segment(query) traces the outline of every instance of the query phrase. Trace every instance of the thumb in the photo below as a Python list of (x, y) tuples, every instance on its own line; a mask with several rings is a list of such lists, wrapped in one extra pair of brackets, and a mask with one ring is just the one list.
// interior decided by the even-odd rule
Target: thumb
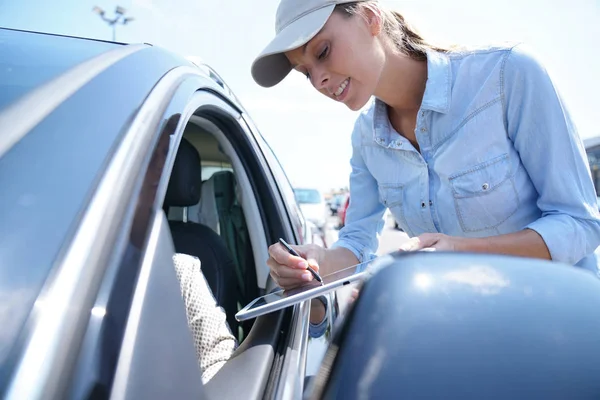
[(325, 250), (319, 246), (313, 245), (308, 245), (301, 249), (300, 253), (307, 261), (310, 267), (317, 271), (319, 270), (319, 261), (321, 258), (321, 253)]
[(402, 251), (414, 251), (418, 250), (421, 246), (421, 241), (420, 237), (412, 237), (407, 241), (400, 246), (399, 250)]
[(319, 271), (319, 266), (317, 260), (314, 258), (307, 258), (307, 263), (308, 261), (309, 266), (317, 272)]
[(419, 250), (421, 250), (427, 248), (431, 248), (435, 246), (438, 243), (439, 239), (438, 235), (429, 233), (426, 233), (419, 236), (419, 241), (420, 245), (418, 249)]

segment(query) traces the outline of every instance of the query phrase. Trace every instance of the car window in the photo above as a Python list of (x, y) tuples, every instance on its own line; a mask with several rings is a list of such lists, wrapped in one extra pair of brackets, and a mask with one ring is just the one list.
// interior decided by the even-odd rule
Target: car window
[(267, 162), (274, 177), (278, 184), (277, 186), (286, 206), (294, 208), (288, 210), (289, 214), (292, 219), (291, 222), (294, 228), (297, 242), (301, 244), (304, 240), (304, 235), (306, 227), (304, 220), (301, 216), (290, 181), (287, 176), (282, 166), (273, 150), (263, 137), (251, 118), (246, 114), (243, 116), (248, 128), (256, 140)]
[(294, 189), (295, 196), (298, 203), (303, 204), (317, 204), (321, 203), (322, 199), (320, 194), (318, 190), (314, 189)]
[(211, 176), (218, 172), (225, 171), (227, 171), (234, 172), (232, 167), (226, 166), (202, 166), (202, 181), (206, 181), (206, 180), (210, 179)]

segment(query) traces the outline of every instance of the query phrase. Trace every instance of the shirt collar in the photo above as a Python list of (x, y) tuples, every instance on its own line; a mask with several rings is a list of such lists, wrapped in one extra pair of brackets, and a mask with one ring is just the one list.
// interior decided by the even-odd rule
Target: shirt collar
[[(451, 95), (451, 66), (447, 55), (443, 53), (432, 50), (427, 50), (427, 73), (428, 73), (424, 95), (422, 101), (421, 108), (434, 111), (441, 113), (447, 113), (450, 107)], [(375, 119), (382, 123), (387, 117), (385, 104), (380, 100), (376, 98)]]
[(427, 109), (441, 113), (447, 113), (450, 107), (451, 95), (451, 69), (449, 59), (446, 54), (432, 50), (427, 50), (427, 61), (428, 77), (421, 107), (423, 109)]
[[(427, 50), (427, 63), (428, 75), (424, 94), (421, 106), (421, 109), (430, 110), (441, 113), (447, 113), (450, 107), (451, 95), (451, 69), (449, 59), (446, 54), (432, 50)], [(375, 97), (373, 124), (373, 132), (374, 140), (380, 144), (386, 146), (391, 139), (391, 129), (387, 112), (387, 106), (379, 99)]]

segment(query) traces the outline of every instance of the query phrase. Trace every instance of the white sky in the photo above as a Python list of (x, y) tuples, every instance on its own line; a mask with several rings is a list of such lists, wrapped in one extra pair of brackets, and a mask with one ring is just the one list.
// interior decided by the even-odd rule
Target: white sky
[[(349, 172), (350, 134), (357, 114), (317, 93), (302, 75), (293, 72), (281, 85), (271, 89), (264, 89), (255, 84), (250, 75), (250, 64), (274, 34), (274, 21), (278, 0), (123, 0), (117, 3), (123, 5), (136, 20), (130, 25), (118, 28), (117, 40), (131, 42), (145, 42), (167, 48), (181, 54), (198, 56), (214, 67), (238, 96), (276, 153), (294, 184), (315, 186), (325, 189), (347, 185)], [(600, 0), (506, 0), (502, 3), (482, 0), (404, 0), (381, 0), (400, 12), (428, 38), (463, 44), (482, 44), (505, 41), (525, 41), (541, 57), (562, 95), (583, 138), (600, 135), (597, 117), (600, 113)], [(0, 25), (11, 27), (110, 39), (110, 30), (90, 10), (96, 4), (110, 11), (117, 4), (115, 0), (57, 0), (50, 2), (39, 0), (22, 0), (10, 3), (0, 0)], [(33, 18), (30, 10), (39, 10)]]

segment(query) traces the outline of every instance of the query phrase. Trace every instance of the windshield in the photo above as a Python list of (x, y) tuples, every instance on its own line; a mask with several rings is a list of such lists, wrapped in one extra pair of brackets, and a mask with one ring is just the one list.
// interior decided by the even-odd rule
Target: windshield
[(303, 204), (317, 204), (321, 202), (321, 196), (318, 190), (314, 189), (294, 189), (295, 196), (298, 203)]

